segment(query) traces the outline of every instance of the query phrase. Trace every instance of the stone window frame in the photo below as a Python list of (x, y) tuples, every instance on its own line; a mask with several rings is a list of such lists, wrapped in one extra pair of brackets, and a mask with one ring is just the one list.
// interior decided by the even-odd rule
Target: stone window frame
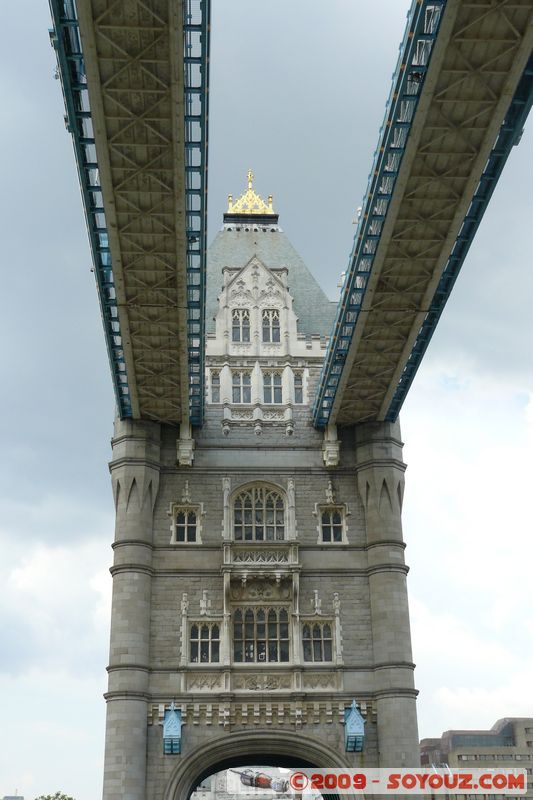
[(221, 401), (221, 369), (214, 368), (209, 370), (210, 384), (210, 392), (209, 394), (211, 404), (219, 404)]
[[(190, 620), (188, 626), (188, 663), (192, 665), (197, 666), (222, 663), (222, 629), (221, 620), (207, 620), (204, 618)], [(207, 645), (207, 659), (202, 659), (202, 644)], [(207, 629), (208, 634), (207, 637), (202, 637), (203, 629)], [(193, 646), (196, 645), (196, 659), (193, 658)], [(218, 634), (217, 638), (213, 637), (213, 631), (216, 627)], [(216, 652), (217, 658), (213, 660), (213, 652), (214, 648)], [(197, 635), (193, 638), (193, 631), (196, 627)], [(216, 647), (212, 648), (215, 643)]]
[[(261, 370), (262, 382), (262, 386), (263, 404), (268, 405), (283, 405), (283, 370), (274, 368), (269, 368)], [(270, 399), (267, 401), (267, 393), (270, 393)]]
[[(170, 544), (178, 546), (194, 546), (202, 544), (202, 538), (203, 518), (205, 514), (203, 503), (192, 503), (176, 502), (171, 504), (168, 513), (171, 519), (171, 527), (170, 525), (171, 535)], [(194, 541), (178, 541), (177, 536), (177, 517), (178, 513), (183, 513), (188, 514), (193, 512), (196, 516), (196, 537)]]
[(231, 341), (235, 344), (249, 344), (251, 340), (251, 316), (250, 309), (246, 308), (233, 308), (231, 311)]
[[(251, 603), (245, 602), (235, 606), (231, 610), (231, 659), (233, 665), (251, 665), (256, 666), (278, 664), (286, 665), (291, 664), (292, 658), (291, 625), (291, 608), (284, 602)], [(246, 658), (246, 647), (251, 641), (253, 649), (253, 658)], [(253, 625), (252, 636), (246, 636), (246, 625)], [(242, 647), (240, 660), (236, 659), (237, 649), (239, 642)], [(241, 625), (241, 635), (236, 637), (236, 625)], [(281, 658), (284, 643), (286, 643), (286, 658)], [(276, 658), (269, 658), (275, 647)], [(263, 622), (257, 620), (260, 613), (263, 613)], [(241, 617), (240, 622), (235, 616), (240, 613)], [(250, 616), (254, 617), (252, 621), (245, 619)], [(271, 635), (273, 624), (276, 631)], [(275, 621), (270, 618), (275, 615)], [(261, 658), (262, 653), (265, 657)]]
[[(263, 543), (272, 545), (278, 542), (287, 541), (288, 525), (288, 499), (286, 491), (281, 486), (267, 482), (258, 481), (254, 482), (242, 484), (233, 491), (230, 500), (230, 538), (233, 542), (254, 544)], [(282, 538), (267, 539), (257, 539), (255, 536), (256, 522), (255, 517), (256, 506), (253, 500), (253, 491), (260, 489), (268, 493), (275, 493), (280, 497), (283, 505), (282, 516), (283, 514), (283, 534)], [(240, 524), (243, 534), (243, 538), (235, 538), (236, 529), (235, 512), (236, 501), (239, 497), (248, 492), (252, 492), (252, 522), (250, 526), (247, 526), (244, 521)], [(252, 527), (252, 539), (245, 538), (245, 527)], [(276, 533), (276, 528), (280, 527), (276, 520), (276, 513), (274, 516), (274, 536)], [(266, 528), (270, 527), (265, 521), (263, 528), (266, 534)]]
[[(300, 622), (300, 637), (302, 649), (302, 664), (336, 664), (335, 622), (335, 619), (326, 618), (316, 615), (309, 617), (302, 615)], [(321, 654), (324, 655), (324, 643), (329, 641), (329, 646), (331, 657), (330, 659), (314, 659), (315, 650), (314, 645), (316, 640), (320, 643)], [(312, 658), (308, 659), (305, 658), (305, 642), (310, 641)], [(321, 630), (319, 638), (315, 640), (314, 635), (314, 626), (319, 626)], [(329, 626), (330, 636), (324, 639), (323, 628)], [(309, 627), (311, 636), (307, 638), (304, 636), (306, 626)]]
[[(231, 381), (232, 403), (234, 405), (250, 405), (252, 401), (253, 370), (249, 368), (239, 368), (231, 370)], [(236, 399), (235, 391), (237, 390), (240, 399)], [(249, 377), (249, 383), (245, 383), (244, 378)], [(246, 396), (246, 390), (249, 395), (248, 399), (244, 399)]]
[[(304, 369), (293, 369), (293, 400), (295, 405), (305, 405), (305, 384)], [(301, 383), (298, 387), (295, 379), (299, 378)], [(297, 399), (297, 394), (298, 390), (300, 393), (300, 398), (302, 399)]]
[[(348, 531), (347, 518), (351, 513), (346, 503), (321, 503), (315, 505), (313, 514), (317, 519), (317, 529), (318, 535), (317, 544), (328, 546), (341, 546), (349, 543), (348, 536)], [(340, 541), (325, 541), (323, 537), (323, 524), (322, 515), (327, 512), (333, 513), (340, 512), (342, 529)]]

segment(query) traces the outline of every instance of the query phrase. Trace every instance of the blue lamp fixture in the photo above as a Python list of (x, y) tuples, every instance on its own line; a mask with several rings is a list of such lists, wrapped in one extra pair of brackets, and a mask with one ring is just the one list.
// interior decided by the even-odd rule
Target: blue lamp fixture
[(365, 721), (362, 716), (354, 699), (350, 707), (344, 709), (345, 737), (345, 748), (346, 752), (362, 752), (364, 747), (364, 742), (365, 736), (364, 729)]
[(182, 726), (181, 711), (176, 708), (173, 701), (169, 709), (165, 710), (163, 725), (163, 733), (164, 755), (181, 754), (181, 730)]

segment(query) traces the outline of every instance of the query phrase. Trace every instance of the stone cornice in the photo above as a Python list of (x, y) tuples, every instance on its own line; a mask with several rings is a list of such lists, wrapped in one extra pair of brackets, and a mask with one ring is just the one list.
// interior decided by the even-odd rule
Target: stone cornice
[(122, 456), (109, 462), (109, 471), (112, 472), (117, 469), (127, 466), (143, 467), (153, 469), (156, 471), (160, 471), (161, 467), (161, 463), (150, 459), (128, 456)]
[(116, 565), (111, 566), (109, 570), (113, 577), (120, 573), (142, 573), (152, 577), (154, 576), (154, 569), (142, 564), (129, 563)]
[(138, 539), (121, 539), (113, 542), (111, 546), (113, 550), (126, 546), (141, 546), (145, 547), (150, 550), (154, 551), (154, 544)]
[(386, 458), (379, 457), (375, 458), (371, 458), (364, 461), (357, 462), (355, 469), (356, 473), (366, 469), (379, 467), (382, 468), (389, 468), (393, 467), (398, 469), (403, 472), (405, 472), (407, 467), (406, 463), (399, 459), (393, 458)]
[(147, 674), (153, 672), (148, 665), (138, 664), (132, 663), (130, 664), (111, 664), (106, 667), (106, 671), (109, 673), (113, 672), (130, 671), (137, 671), (147, 673)]
[(103, 695), (106, 702), (117, 700), (140, 700), (149, 701), (154, 699), (150, 694), (146, 692), (124, 690), (107, 692)]

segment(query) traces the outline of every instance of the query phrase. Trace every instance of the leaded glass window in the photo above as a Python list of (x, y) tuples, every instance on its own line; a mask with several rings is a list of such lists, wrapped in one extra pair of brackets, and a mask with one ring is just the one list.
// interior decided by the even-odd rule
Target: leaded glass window
[(232, 312), (232, 342), (241, 342), (246, 343), (250, 342), (250, 313), (248, 309), (234, 309)]
[(343, 512), (342, 508), (327, 508), (321, 510), (321, 536), (323, 542), (343, 542)]
[(251, 403), (251, 373), (247, 371), (234, 371), (232, 374), (232, 397), (233, 403)]
[(253, 487), (239, 493), (234, 501), (234, 540), (239, 541), (268, 541), (283, 540), (285, 532), (285, 511), (283, 499), (279, 493), (266, 487)]
[(321, 662), (328, 662), (332, 661), (332, 627), (330, 623), (316, 623), (304, 624), (302, 631), (303, 653), (304, 661)]
[(184, 543), (197, 541), (197, 515), (196, 511), (188, 509), (177, 509), (175, 513), (175, 541), (178, 542)]
[(211, 370), (211, 403), (220, 403), (220, 372), (217, 370)]
[(263, 372), (263, 387), (264, 403), (269, 404), (282, 404), (282, 376), (280, 372)]
[(190, 661), (193, 663), (218, 663), (220, 656), (220, 626), (216, 623), (192, 623), (190, 630)]
[(303, 374), (300, 372), (294, 372), (294, 400), (295, 404), (303, 404)]
[(280, 314), (278, 309), (265, 309), (262, 313), (262, 341), (266, 343), (280, 343)]
[(233, 637), (234, 661), (238, 663), (245, 662), (261, 663), (278, 662), (289, 662), (289, 616), (286, 608), (237, 608), (233, 614)]

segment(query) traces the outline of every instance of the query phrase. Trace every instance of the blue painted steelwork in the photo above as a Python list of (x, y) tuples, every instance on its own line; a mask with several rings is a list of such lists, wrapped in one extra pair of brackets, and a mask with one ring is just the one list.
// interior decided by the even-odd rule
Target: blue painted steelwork
[(210, 5), (210, 0), (184, 0), (184, 76), (185, 98), (185, 173), (187, 250), (186, 255), (187, 283), (187, 345), (188, 351), (190, 422), (194, 425), (201, 425), (203, 421), (205, 388), (205, 321), (206, 287), (207, 219), (207, 166)]
[[(200, 426), (203, 420), (204, 396), (205, 288), (207, 236), (207, 152), (210, 0), (185, 0), (183, 13), (184, 57), (185, 145), (186, 254), (187, 292), (187, 343), (190, 422)], [(128, 382), (118, 315), (118, 310), (98, 168), (75, 0), (49, 0), (54, 27), (50, 39), (56, 51), (66, 111), (65, 123), (72, 135), (92, 254), (103, 322), (116, 399), (121, 418), (132, 416)]]
[(54, 29), (50, 31), (51, 42), (56, 52), (66, 112), (65, 123), (68, 131), (72, 134), (79, 180), (81, 189), (100, 305), (117, 406), (121, 418), (132, 417), (132, 410), (118, 314), (118, 310), (98, 168), (83, 58), (75, 0), (49, 0)]
[(365, 721), (360, 712), (354, 698), (350, 707), (344, 709), (345, 739), (345, 752), (362, 752), (364, 748), (365, 733), (364, 729)]
[(373, 165), (356, 232), (328, 350), (321, 375), (313, 413), (315, 426), (323, 429), (328, 423), (345, 362), (350, 346), (370, 275), (381, 232), (387, 213), (430, 59), (446, 0), (413, 0), (407, 19), (407, 24), (395, 72)]
[(444, 270), (397, 387), (386, 416), (388, 422), (396, 419), (433, 334), (449, 296), (487, 207), (493, 192), (513, 146), (519, 143), (525, 122), (533, 103), (533, 52), (521, 78), (481, 177)]

